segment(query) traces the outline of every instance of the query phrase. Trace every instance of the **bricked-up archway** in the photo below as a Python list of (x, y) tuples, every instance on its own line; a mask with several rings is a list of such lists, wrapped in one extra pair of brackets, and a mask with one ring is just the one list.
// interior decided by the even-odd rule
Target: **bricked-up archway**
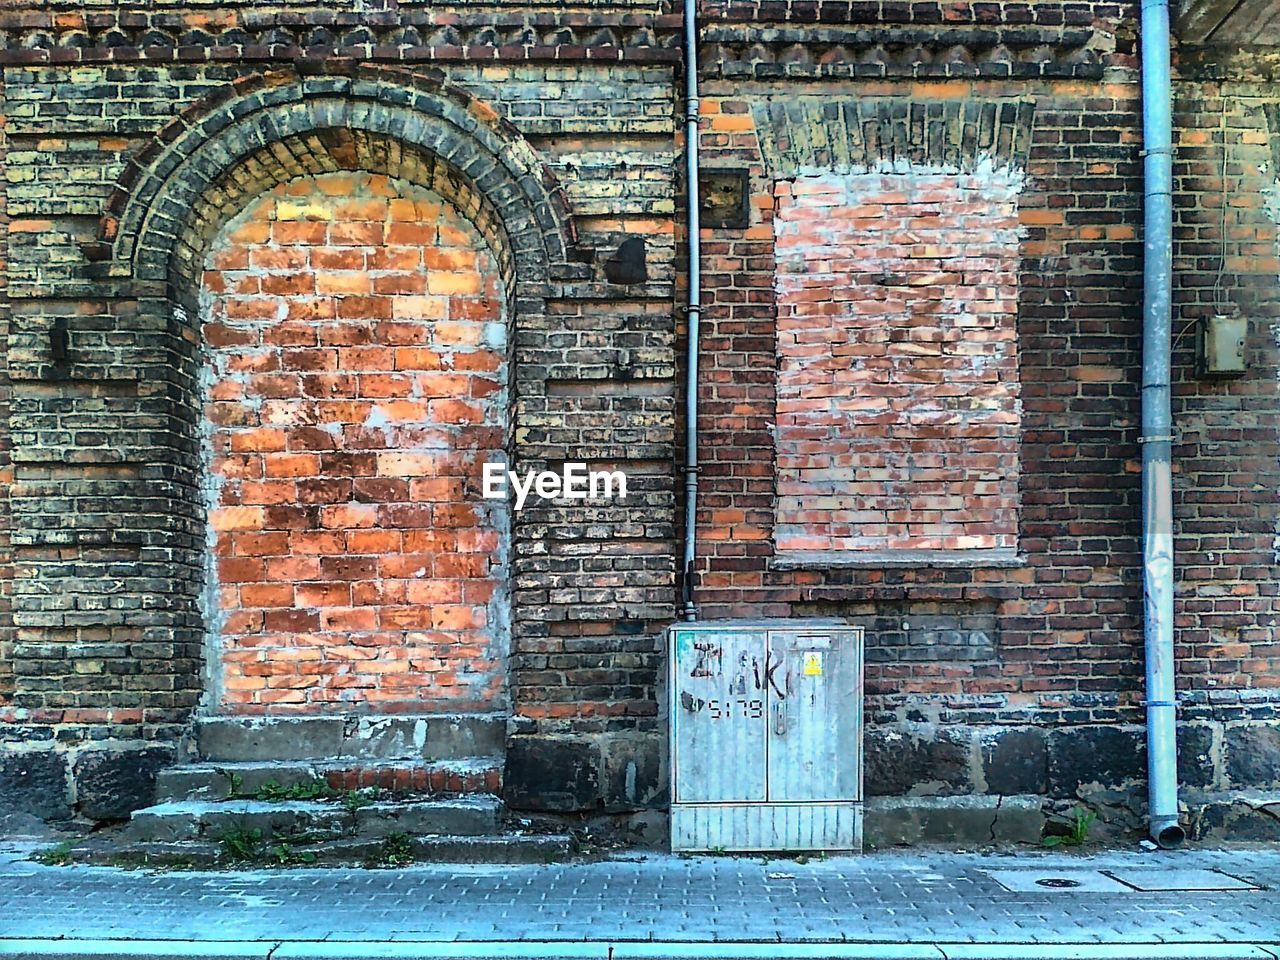
[(475, 497), (482, 463), (503, 447), (508, 373), (504, 301), (495, 256), (474, 226), (440, 194), (404, 181), (367, 173), (329, 173), (280, 184), (223, 227), (211, 247), (205, 279), (202, 377), (208, 446), (208, 503), (213, 552), (207, 617), (216, 701), (221, 712), (318, 712), (355, 707), (389, 711), (489, 709), (502, 703), (507, 646), (508, 513), (504, 504)]
[[(340, 173), (371, 175), (404, 191), (430, 191), (474, 232), (475, 247), (484, 249), (511, 328), (545, 314), (545, 298), (554, 296), (561, 282), (585, 278), (588, 269), (573, 256), (574, 230), (563, 195), (530, 146), (487, 106), (434, 80), (395, 70), (362, 69), (354, 76), (262, 75), (176, 118), (124, 169), (98, 241), (85, 251), (99, 263), (98, 276), (135, 299), (136, 313), (125, 334), (149, 340), (154, 361), (143, 374), (171, 384), (170, 402), (157, 423), (171, 479), (169, 508), (145, 518), (157, 541), (168, 545), (173, 562), (166, 567), (175, 637), (189, 652), (193, 678), (198, 674), (202, 639), (212, 624), (205, 612), (220, 605), (201, 601), (207, 578), (206, 479), (200, 377), (205, 358), (201, 329), (201, 273), (218, 234), (226, 224), (282, 184)], [(541, 392), (538, 382), (523, 383), (515, 335), (505, 336), (509, 396)], [(520, 462), (511, 445), (515, 424), (510, 419), (484, 423), (498, 433), (510, 459)], [(201, 680), (209, 707), (214, 705), (211, 670)], [(404, 697), (419, 709), (432, 707), (416, 695)], [(493, 690), (486, 688), (487, 705), (494, 706)]]

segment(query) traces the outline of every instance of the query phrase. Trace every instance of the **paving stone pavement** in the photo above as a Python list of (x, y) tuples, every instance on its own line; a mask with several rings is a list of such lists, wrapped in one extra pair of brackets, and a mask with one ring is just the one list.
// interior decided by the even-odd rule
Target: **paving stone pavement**
[[(0, 955), (42, 956), (39, 951), (5, 950), (4, 941), (70, 940), (430, 943), (471, 942), (859, 943), (874, 944), (1254, 944), (1264, 950), (1251, 956), (1280, 957), (1280, 848), (1074, 855), (1032, 852), (1014, 855), (895, 852), (812, 860), (644, 855), (599, 862), (546, 865), (428, 865), (382, 870), (311, 868), (236, 871), (135, 871), (89, 866), (44, 866), (28, 860), (32, 847), (0, 846)], [(1107, 875), (1149, 868), (1216, 870), (1264, 887), (1247, 891), (1139, 892), (1114, 883)], [(1085, 881), (1080, 890), (1033, 887), (1035, 892), (1010, 892), (987, 871), (1036, 870)]]

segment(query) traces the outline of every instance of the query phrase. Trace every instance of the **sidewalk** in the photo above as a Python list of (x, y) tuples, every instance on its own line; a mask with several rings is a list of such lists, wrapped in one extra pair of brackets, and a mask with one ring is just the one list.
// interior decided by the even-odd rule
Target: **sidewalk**
[[(0, 846), (0, 957), (260, 958), (274, 960), (339, 960), (343, 958), (600, 958), (604, 960), (713, 957), (728, 960), (804, 958), (865, 958), (950, 960), (1115, 957), (1280, 960), (1280, 849), (1111, 853), (1088, 857), (1032, 851), (1015, 855), (894, 852), (808, 861), (645, 855), (594, 863), (523, 866), (428, 865), (389, 870), (306, 868), (233, 872), (136, 872), (103, 867), (43, 866), (25, 859), (32, 847)], [(1141, 892), (1133, 886), (1233, 885), (1235, 878), (1270, 889)], [(1046, 887), (1034, 882), (1046, 876), (1080, 886)]]

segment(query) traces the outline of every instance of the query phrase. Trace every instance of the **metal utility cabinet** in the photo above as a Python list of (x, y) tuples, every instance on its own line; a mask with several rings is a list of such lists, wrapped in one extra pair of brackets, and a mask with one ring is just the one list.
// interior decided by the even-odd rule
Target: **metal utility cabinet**
[(860, 850), (862, 842), (862, 720), (863, 629), (829, 621), (788, 620), (784, 621), (707, 621), (673, 625), (669, 630), (671, 765), (671, 836), (674, 851)]

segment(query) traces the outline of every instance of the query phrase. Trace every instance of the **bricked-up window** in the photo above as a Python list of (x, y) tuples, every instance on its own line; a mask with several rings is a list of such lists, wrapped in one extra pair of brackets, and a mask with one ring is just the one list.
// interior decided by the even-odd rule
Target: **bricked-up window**
[(775, 184), (778, 331), (776, 548), (780, 551), (895, 553), (914, 551), (1014, 552), (1016, 545), (1020, 413), (1016, 345), (1017, 276), (1019, 241), (1016, 206), (1019, 178), (997, 170), (961, 174), (934, 172), (803, 176)]

